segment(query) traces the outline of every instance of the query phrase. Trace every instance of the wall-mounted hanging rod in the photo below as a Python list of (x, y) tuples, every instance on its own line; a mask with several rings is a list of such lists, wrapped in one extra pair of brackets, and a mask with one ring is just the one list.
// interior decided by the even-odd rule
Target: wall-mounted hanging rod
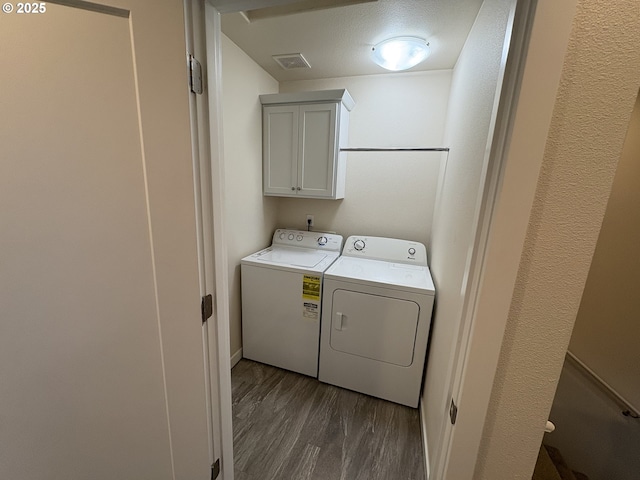
[(450, 148), (432, 148), (394, 147), (389, 148), (340, 148), (340, 151), (351, 152), (392, 152), (415, 151), (425, 151), (444, 152), (448, 152)]

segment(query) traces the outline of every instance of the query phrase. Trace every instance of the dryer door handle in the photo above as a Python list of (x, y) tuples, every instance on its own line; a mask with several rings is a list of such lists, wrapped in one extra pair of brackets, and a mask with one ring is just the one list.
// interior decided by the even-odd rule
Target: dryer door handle
[(340, 331), (343, 330), (343, 320), (344, 316), (342, 312), (336, 312), (336, 322), (334, 322), (334, 325), (335, 329), (340, 330)]

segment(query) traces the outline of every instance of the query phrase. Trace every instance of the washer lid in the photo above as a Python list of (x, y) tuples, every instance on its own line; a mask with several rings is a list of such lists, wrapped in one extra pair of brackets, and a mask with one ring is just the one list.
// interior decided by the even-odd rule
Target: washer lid
[(260, 256), (258, 253), (254, 260), (262, 262), (266, 262), (296, 266), (307, 268), (313, 268), (321, 262), (327, 257), (326, 253), (313, 250), (299, 249), (294, 250), (292, 249), (277, 248), (275, 249), (267, 249), (270, 251), (264, 251)]
[(339, 256), (339, 252), (335, 251), (320, 251), (315, 249), (311, 249), (273, 245), (258, 252), (243, 258), (240, 264), (283, 270), (287, 270), (300, 272), (321, 273), (325, 271), (335, 260)]
[(325, 280), (334, 279), (344, 281), (398, 289), (428, 294), (433, 294), (435, 290), (428, 266), (413, 265), (344, 256), (341, 256), (325, 273)]

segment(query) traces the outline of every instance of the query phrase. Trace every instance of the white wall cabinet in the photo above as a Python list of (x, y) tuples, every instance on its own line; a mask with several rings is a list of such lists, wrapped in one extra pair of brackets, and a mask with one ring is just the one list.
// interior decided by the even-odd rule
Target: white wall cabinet
[(346, 170), (346, 152), (340, 152), (340, 148), (347, 146), (349, 111), (354, 107), (354, 102), (346, 89), (284, 94), (260, 95), (263, 108), (263, 195), (294, 197), (337, 199), (344, 198)]

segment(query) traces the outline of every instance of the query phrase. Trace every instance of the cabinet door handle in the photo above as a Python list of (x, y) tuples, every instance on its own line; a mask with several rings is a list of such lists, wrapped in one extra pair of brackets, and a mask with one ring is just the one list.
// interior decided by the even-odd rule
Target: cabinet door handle
[(295, 187), (292, 186), (291, 189), (293, 191), (295, 191)]
[(336, 329), (341, 331), (343, 328), (343, 313), (341, 312), (336, 312), (336, 320), (335, 327)]
[(301, 191), (301, 187), (297, 187), (298, 192), (300, 189)]

